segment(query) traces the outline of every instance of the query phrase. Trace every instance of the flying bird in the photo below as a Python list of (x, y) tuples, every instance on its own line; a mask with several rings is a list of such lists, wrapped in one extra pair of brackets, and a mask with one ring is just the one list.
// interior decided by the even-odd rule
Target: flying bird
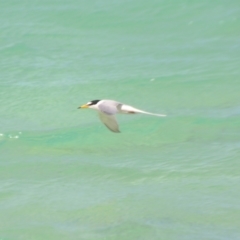
[(160, 114), (156, 114), (144, 111), (122, 103), (112, 100), (93, 100), (79, 107), (80, 109), (89, 108), (93, 109), (98, 111), (99, 117), (100, 119), (107, 128), (111, 131), (117, 133), (119, 133), (119, 127), (115, 117), (115, 114), (119, 113), (128, 114), (132, 114), (141, 113), (160, 117), (164, 117), (167, 115)]

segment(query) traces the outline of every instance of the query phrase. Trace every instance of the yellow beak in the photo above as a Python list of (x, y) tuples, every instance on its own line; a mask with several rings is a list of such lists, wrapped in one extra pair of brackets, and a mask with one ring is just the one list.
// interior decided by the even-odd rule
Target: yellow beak
[(90, 107), (86, 104), (83, 105), (77, 108), (80, 108), (78, 109), (82, 108), (86, 108)]

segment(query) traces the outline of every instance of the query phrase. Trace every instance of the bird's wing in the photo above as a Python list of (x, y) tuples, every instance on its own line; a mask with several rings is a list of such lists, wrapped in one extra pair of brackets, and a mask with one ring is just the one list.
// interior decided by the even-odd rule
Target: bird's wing
[(114, 115), (105, 114), (104, 112), (98, 112), (100, 120), (102, 121), (107, 128), (113, 132), (117, 133), (121, 132), (119, 130), (118, 124), (116, 120)]
[(133, 106), (123, 104), (122, 106), (121, 104), (121, 112), (126, 113), (141, 113), (155, 116), (164, 117), (167, 115), (161, 114), (157, 114), (148, 112), (132, 107)]
[(102, 112), (107, 114), (108, 115), (112, 115), (116, 114), (119, 110), (118, 109), (118, 105), (121, 104), (117, 102), (112, 100), (103, 100), (98, 106), (99, 110)]

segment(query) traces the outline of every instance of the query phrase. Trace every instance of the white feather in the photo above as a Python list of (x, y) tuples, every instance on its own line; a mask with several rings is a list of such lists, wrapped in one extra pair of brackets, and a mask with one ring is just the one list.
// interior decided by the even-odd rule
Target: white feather
[(167, 116), (162, 114), (157, 114), (144, 111), (133, 107), (128, 105), (123, 104), (121, 107), (121, 111), (119, 112), (126, 113), (140, 113), (156, 116), (163, 117)]

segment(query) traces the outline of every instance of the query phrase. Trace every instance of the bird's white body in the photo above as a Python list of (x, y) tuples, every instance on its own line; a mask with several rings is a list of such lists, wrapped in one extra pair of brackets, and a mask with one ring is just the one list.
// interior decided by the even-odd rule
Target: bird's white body
[(99, 117), (100, 119), (105, 125), (110, 130), (114, 132), (120, 132), (118, 126), (118, 124), (115, 118), (115, 114), (119, 113), (128, 114), (134, 114), (139, 113), (156, 116), (161, 117), (165, 117), (166, 115), (147, 112), (119, 102), (112, 100), (94, 100), (80, 107), (81, 108), (90, 108), (98, 111)]

